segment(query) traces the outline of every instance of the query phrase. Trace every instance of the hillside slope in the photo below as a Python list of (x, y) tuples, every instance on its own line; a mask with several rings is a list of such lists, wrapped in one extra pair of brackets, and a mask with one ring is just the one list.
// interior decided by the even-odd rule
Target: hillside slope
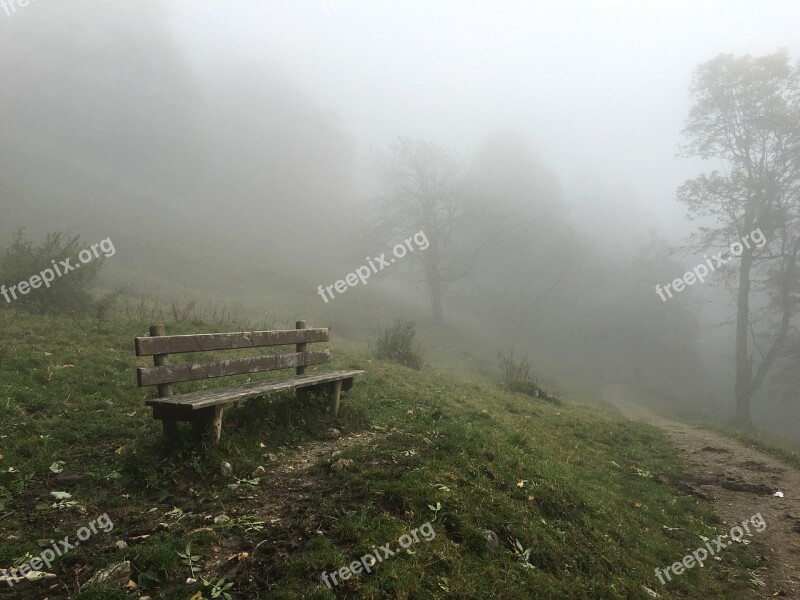
[[(144, 405), (147, 393), (136, 388), (132, 338), (145, 332), (147, 323), (105, 323), (36, 318), (0, 311), (0, 512), (0, 567), (12, 567), (38, 555), (50, 540), (70, 536), (99, 515), (108, 514), (114, 530), (99, 533), (52, 562), (52, 578), (0, 587), (0, 598), (212, 598), (212, 590), (202, 580), (220, 583), (233, 598), (653, 598), (736, 598), (750, 584), (748, 570), (758, 564), (754, 545), (737, 544), (703, 569), (691, 569), (662, 587), (653, 570), (671, 564), (726, 529), (704, 503), (681, 489), (681, 462), (655, 427), (625, 422), (572, 402), (557, 405), (429, 371), (416, 372), (333, 346), (334, 366), (367, 369), (346, 398), (339, 418), (334, 420), (314, 398), (301, 406), (291, 395), (253, 401), (229, 411), (220, 448), (207, 448), (189, 440), (176, 450), (163, 445), (160, 428)], [(131, 587), (82, 587), (97, 569), (127, 560), (131, 565)], [(327, 584), (321, 578), (386, 545), (391, 551), (372, 570)], [(219, 464), (230, 461), (233, 475), (222, 475)]]

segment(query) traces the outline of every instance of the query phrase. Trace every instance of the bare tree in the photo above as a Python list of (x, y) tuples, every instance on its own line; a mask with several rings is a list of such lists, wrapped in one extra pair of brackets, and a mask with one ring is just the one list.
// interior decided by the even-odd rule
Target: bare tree
[(421, 265), (434, 319), (438, 323), (443, 322), (444, 308), (444, 296), (448, 287), (468, 274), (480, 251), (480, 247), (474, 247), (466, 254), (457, 255), (453, 250), (457, 235), (469, 217), (466, 208), (464, 182), (465, 172), (464, 159), (459, 153), (428, 141), (400, 137), (383, 152), (378, 155), (378, 167), (384, 190), (380, 199), (380, 213), (378, 227), (384, 236), (405, 236), (423, 230), (430, 243), (426, 251), (412, 255)]

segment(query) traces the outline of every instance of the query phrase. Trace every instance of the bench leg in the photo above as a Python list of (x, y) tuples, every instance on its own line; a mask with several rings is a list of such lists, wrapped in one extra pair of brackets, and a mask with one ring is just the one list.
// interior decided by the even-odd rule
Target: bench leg
[(333, 382), (332, 386), (331, 395), (332, 407), (334, 416), (338, 416), (339, 411), (340, 407), (340, 402), (342, 387), (342, 379), (337, 381)]
[(163, 431), (165, 437), (169, 441), (174, 441), (178, 439), (179, 435), (178, 423), (176, 420), (162, 419)]
[(214, 411), (214, 415), (213, 419), (211, 423), (211, 433), (213, 434), (214, 442), (215, 444), (219, 444), (221, 436), (223, 416), (224, 412), (224, 406), (216, 406)]
[(153, 415), (154, 419), (161, 420), (163, 428), (164, 436), (168, 442), (174, 442), (178, 440), (179, 436), (178, 421), (181, 420), (181, 415), (174, 407), (162, 405), (155, 405), (153, 408)]
[(199, 410), (193, 418), (193, 430), (200, 436), (206, 436), (212, 438), (215, 444), (219, 443), (221, 435), (224, 408), (221, 404), (217, 406), (211, 407)]

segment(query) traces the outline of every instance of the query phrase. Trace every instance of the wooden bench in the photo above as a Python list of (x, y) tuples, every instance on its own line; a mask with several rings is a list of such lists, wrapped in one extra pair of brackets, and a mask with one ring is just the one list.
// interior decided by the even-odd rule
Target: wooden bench
[[(306, 321), (298, 321), (294, 330), (283, 330), (167, 336), (163, 324), (150, 327), (150, 336), (135, 338), (136, 356), (153, 356), (154, 367), (139, 367), (137, 371), (138, 387), (157, 386), (158, 398), (146, 401), (146, 405), (153, 406), (153, 417), (162, 421), (165, 437), (173, 439), (178, 435), (178, 421), (187, 421), (213, 436), (215, 443), (219, 442), (225, 404), (282, 391), (296, 389), (300, 395), (311, 389), (329, 389), (334, 416), (338, 414), (341, 392), (349, 390), (353, 385), (355, 376), (366, 372), (361, 370), (343, 370), (306, 373), (306, 367), (330, 362), (330, 350), (308, 351), (308, 343), (329, 342), (331, 331), (327, 328), (307, 328)], [(173, 383), (284, 369), (296, 368), (295, 376), (261, 381), (234, 386), (173, 395)], [(214, 362), (170, 364), (168, 358), (170, 354), (269, 347), (295, 345), (292, 353), (222, 360)]]

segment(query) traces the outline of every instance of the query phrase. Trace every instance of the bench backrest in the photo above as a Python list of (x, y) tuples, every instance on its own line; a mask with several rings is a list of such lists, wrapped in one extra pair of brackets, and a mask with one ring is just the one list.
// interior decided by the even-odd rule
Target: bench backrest
[[(307, 351), (307, 344), (318, 342), (329, 342), (330, 328), (307, 328), (306, 321), (298, 321), (295, 330), (282, 330), (166, 336), (163, 325), (155, 325), (150, 328), (150, 336), (135, 338), (136, 356), (153, 356), (154, 367), (139, 367), (137, 371), (138, 387), (159, 385), (159, 395), (171, 395), (171, 384), (180, 382), (292, 368), (296, 368), (296, 375), (303, 375), (306, 367), (330, 362), (329, 350)], [(173, 354), (281, 346), (295, 345), (294, 352), (283, 354), (241, 358), (199, 363), (169, 364), (168, 355)]]

